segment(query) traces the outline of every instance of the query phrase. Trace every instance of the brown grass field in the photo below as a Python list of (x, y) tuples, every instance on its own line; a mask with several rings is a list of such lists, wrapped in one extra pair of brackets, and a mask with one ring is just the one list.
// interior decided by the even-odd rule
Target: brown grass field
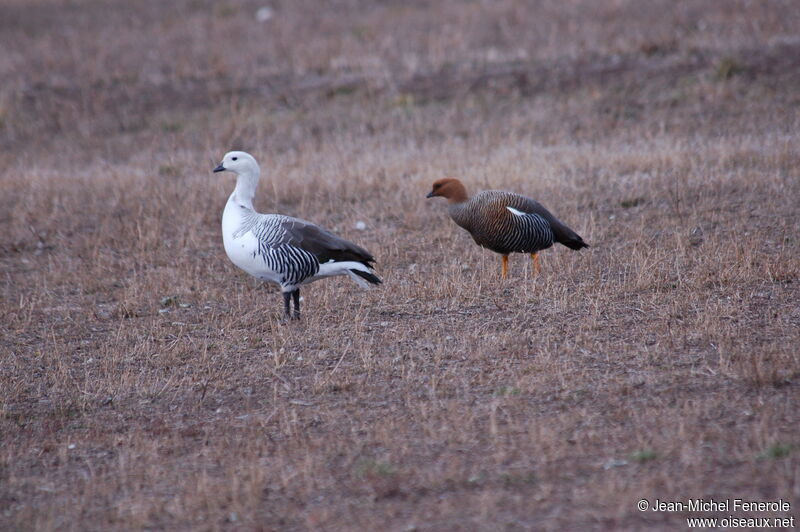
[[(334, 1), (3, 0), (0, 11), (0, 530), (686, 530), (688, 516), (800, 516), (800, 8), (794, 0)], [(222, 248), (219, 218), (235, 178), (210, 171), (230, 148), (251, 151), (263, 166), (256, 208), (308, 218), (370, 249), (386, 284), (367, 292), (341, 277), (305, 287), (303, 319), (284, 326), (277, 287), (257, 283), (230, 263)], [(447, 217), (444, 201), (424, 199), (433, 179), (458, 175), (470, 189), (505, 188), (539, 199), (592, 244), (578, 254), (560, 246), (541, 253), (542, 273), (532, 279), (527, 256), (512, 256), (509, 280), (499, 280), (500, 257), (479, 247)], [(639, 499), (789, 500), (790, 512), (640, 512)], [(259, 22), (256, 11), (270, 5), (272, 18)]]

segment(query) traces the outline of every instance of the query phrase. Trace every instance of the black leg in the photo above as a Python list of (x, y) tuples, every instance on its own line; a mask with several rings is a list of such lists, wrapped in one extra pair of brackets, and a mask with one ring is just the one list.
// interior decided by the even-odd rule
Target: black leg
[(294, 302), (294, 310), (293, 319), (299, 319), (300, 315), (300, 296), (299, 289), (296, 289), (292, 294)]
[(284, 306), (284, 318), (287, 319), (290, 317), (290, 308), (291, 292), (283, 292)]

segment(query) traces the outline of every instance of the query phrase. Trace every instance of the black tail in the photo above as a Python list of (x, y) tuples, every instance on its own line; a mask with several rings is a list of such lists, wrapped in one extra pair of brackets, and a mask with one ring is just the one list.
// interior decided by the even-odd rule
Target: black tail
[(375, 275), (369, 272), (365, 272), (360, 270), (354, 269), (350, 269), (349, 271), (355, 274), (369, 282), (373, 284), (382, 284), (382, 280)]
[(585, 247), (589, 247), (578, 234), (563, 223), (547, 213), (550, 217), (548, 220), (553, 231), (555, 241), (573, 250), (579, 250)]
[(583, 248), (589, 247), (589, 245), (583, 241), (581, 237), (576, 234), (574, 238), (572, 238), (560, 241), (560, 243), (574, 250), (579, 250)]

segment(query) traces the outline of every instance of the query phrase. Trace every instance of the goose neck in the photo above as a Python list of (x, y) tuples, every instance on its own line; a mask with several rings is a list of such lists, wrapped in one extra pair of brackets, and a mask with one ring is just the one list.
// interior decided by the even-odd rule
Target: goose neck
[(237, 179), (236, 187), (232, 195), (232, 199), (241, 205), (251, 209), (253, 208), (253, 200), (255, 196), (255, 192), (259, 179), (259, 171), (249, 171), (238, 174)]

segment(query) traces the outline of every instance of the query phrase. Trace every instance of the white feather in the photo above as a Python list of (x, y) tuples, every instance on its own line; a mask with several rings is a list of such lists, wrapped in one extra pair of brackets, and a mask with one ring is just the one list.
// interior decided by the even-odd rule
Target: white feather
[(525, 216), (528, 214), (523, 212), (522, 212), (509, 206), (506, 206), (506, 209), (516, 216)]
[(314, 277), (314, 279), (331, 276), (342, 275), (347, 275), (361, 287), (366, 289), (370, 289), (370, 284), (364, 279), (350, 270), (357, 270), (369, 273), (373, 273), (370, 269), (359, 262), (351, 261), (344, 261), (340, 262), (330, 261), (321, 265), (318, 272)]

